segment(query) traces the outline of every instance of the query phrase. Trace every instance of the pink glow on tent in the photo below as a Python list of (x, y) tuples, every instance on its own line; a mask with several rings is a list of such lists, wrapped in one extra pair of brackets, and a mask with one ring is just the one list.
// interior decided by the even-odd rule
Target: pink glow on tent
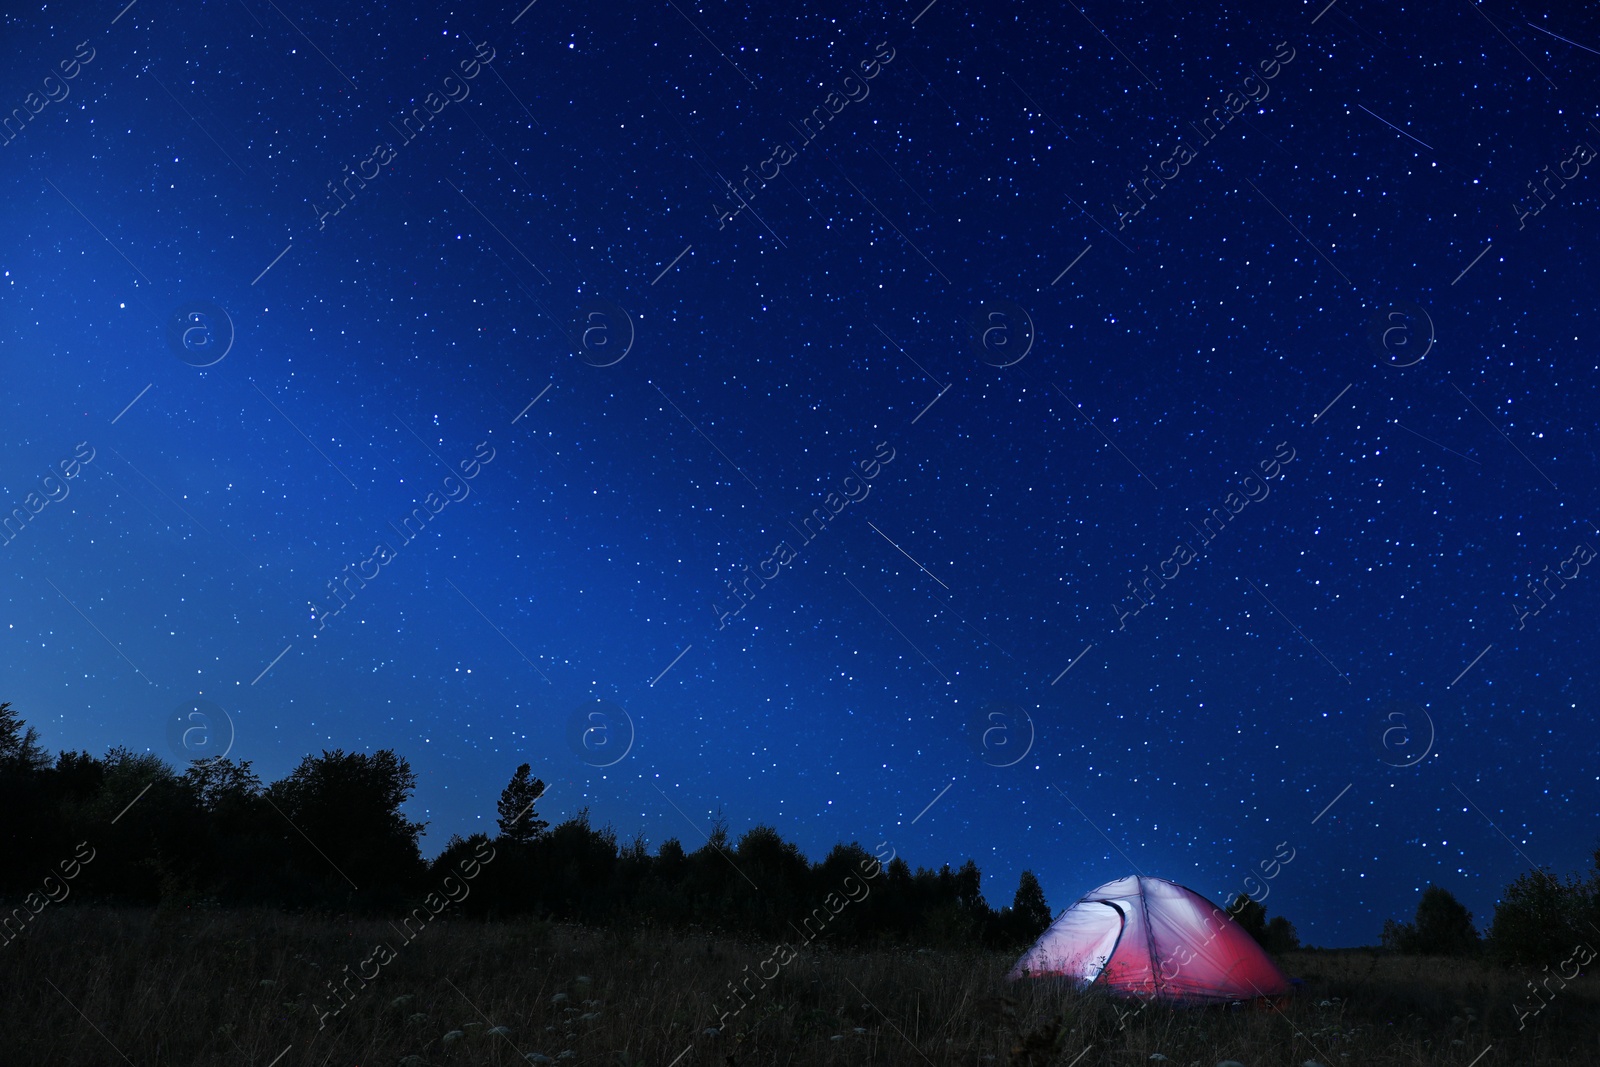
[(1010, 980), (1026, 977), (1067, 977), (1083, 988), (1095, 988), (1119, 995), (1186, 1003), (1245, 1000), (1284, 994), (1291, 982), (1245, 930), (1222, 909), (1184, 886), (1159, 878), (1132, 876), (1101, 885), (1060, 915), (1008, 974)]

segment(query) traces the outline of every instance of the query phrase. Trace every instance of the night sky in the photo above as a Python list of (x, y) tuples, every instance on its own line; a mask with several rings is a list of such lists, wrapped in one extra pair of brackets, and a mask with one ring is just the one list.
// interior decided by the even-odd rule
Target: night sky
[(1384, 918), (1409, 918), (1429, 881), (1451, 889), (1485, 925), (1501, 888), (1532, 865), (1584, 869), (1600, 835), (1593, 622), (1600, 601), (1596, 213), (1600, 157), (1600, 15), (1582, 5), (1313, 3), (1188, 10), (1174, 3), (646, 4), (322, 5), (293, 0), (118, 1), (5, 14), (0, 107), (0, 417), (0, 691), (54, 750), (126, 745), (175, 763), (225, 752), (273, 780), (321, 749), (395, 749), (413, 763), (428, 856), (454, 833), (493, 832), (494, 800), (520, 762), (551, 785), (540, 812), (699, 848), (720, 811), (733, 835), (768, 822), (814, 858), (851, 839), (928, 867), (977, 859), (991, 905), (1009, 904), (1021, 870), (1037, 871), (1053, 909), (1135, 871), (1181, 882), (1218, 901), (1248, 890), (1316, 945), (1374, 944)]

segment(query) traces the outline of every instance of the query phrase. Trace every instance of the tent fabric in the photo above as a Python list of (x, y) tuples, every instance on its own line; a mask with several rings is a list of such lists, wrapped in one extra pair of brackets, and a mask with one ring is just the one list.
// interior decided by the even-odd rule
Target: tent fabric
[(1084, 989), (1092, 987), (1118, 995), (1180, 1003), (1226, 1002), (1280, 995), (1290, 990), (1290, 981), (1252, 937), (1218, 906), (1186, 887), (1156, 877), (1130, 876), (1099, 886), (1062, 913), (1017, 963), (1007, 978), (1063, 976)]

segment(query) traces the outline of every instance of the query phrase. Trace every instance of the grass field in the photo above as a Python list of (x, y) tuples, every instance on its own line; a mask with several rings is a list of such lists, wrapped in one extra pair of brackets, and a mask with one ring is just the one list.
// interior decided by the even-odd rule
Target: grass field
[[(525, 921), (494, 925), (438, 920), (409, 940), (388, 922), (287, 916), (263, 912), (122, 910), (64, 906), (47, 909), (0, 952), (0, 1063), (51, 1065), (327, 1065), (518, 1064), (530, 1061), (631, 1066), (870, 1065), (1141, 1064), (1153, 1061), (1210, 1067), (1229, 1059), (1250, 1067), (1429, 1064), (1591, 1064), (1600, 1059), (1600, 977), (1579, 977), (1545, 997), (1548, 1004), (1519, 1029), (1514, 1005), (1535, 1003), (1522, 975), (1455, 961), (1390, 957), (1363, 950), (1293, 953), (1281, 962), (1306, 984), (1279, 1008), (1172, 1010), (1152, 1006), (1120, 1021), (1131, 1005), (1003, 981), (1014, 954), (809, 948), (791, 961), (718, 1029), (718, 1013), (738, 1007), (727, 988), (737, 977), (776, 970), (772, 945), (649, 931), (622, 934)], [(343, 1006), (327, 987), (346, 978)]]

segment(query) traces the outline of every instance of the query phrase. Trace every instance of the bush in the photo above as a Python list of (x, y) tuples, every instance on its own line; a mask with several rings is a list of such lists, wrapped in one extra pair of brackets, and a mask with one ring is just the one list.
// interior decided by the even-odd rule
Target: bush
[(1562, 959), (1590, 935), (1588, 924), (1596, 919), (1597, 894), (1594, 882), (1585, 885), (1572, 876), (1564, 881), (1542, 868), (1521, 875), (1508, 887), (1496, 908), (1489, 934), (1489, 953), (1496, 961), (1509, 966), (1542, 966)]

